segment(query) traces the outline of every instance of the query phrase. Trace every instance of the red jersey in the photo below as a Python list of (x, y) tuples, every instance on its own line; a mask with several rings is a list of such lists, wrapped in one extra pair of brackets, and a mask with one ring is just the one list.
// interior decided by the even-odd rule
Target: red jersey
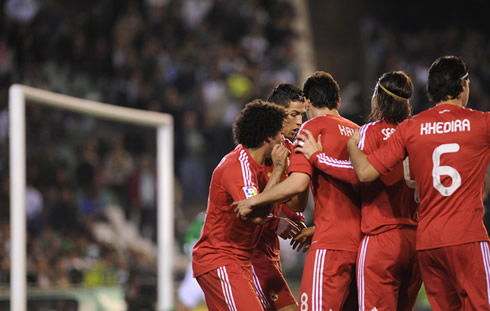
[[(360, 183), (362, 203), (361, 226), (361, 231), (366, 234), (378, 234), (402, 226), (417, 226), (415, 215), (418, 205), (415, 199), (414, 189), (407, 187), (412, 182), (404, 178), (410, 179), (410, 172), (405, 165), (405, 172), (403, 163), (399, 163), (385, 176), (370, 183)], [(369, 123), (360, 128), (360, 138), (359, 147), (365, 154), (371, 154), (387, 142), (388, 139), (395, 130), (396, 125), (382, 120)]]
[[(254, 250), (253, 255), (254, 258), (267, 257), (275, 261), (280, 261), (280, 243), (277, 234), (275, 233), (279, 219), (281, 211), (283, 212), (285, 216), (294, 221), (304, 221), (303, 213), (291, 211), (285, 203), (276, 203), (274, 206), (270, 214), (264, 224), (264, 230), (257, 246)], [(272, 161), (265, 161), (264, 168), (267, 182), (273, 169)], [(284, 140), (285, 147), (292, 153), (294, 153), (294, 145), (288, 140)], [(284, 177), (288, 177), (286, 173)]]
[[(361, 219), (361, 231), (365, 234), (375, 235), (402, 226), (416, 226), (415, 213), (418, 206), (415, 200), (414, 189), (415, 187), (410, 179), (410, 173), (406, 164), (400, 163), (393, 168), (387, 175), (383, 175), (382, 178), (370, 183), (360, 183), (350, 161), (341, 161), (325, 155), (325, 153), (314, 153), (310, 159), (314, 166), (320, 170), (332, 176), (359, 186), (362, 200)], [(395, 130), (395, 125), (384, 120), (380, 120), (363, 125), (359, 130), (360, 136), (359, 148), (366, 154), (370, 154), (381, 147)]]
[(488, 235), (483, 224), (483, 184), (489, 159), (490, 133), (490, 113), (477, 111), (449, 104), (441, 104), (402, 122), (388, 141), (386, 146), (368, 156), (369, 161), (382, 175), (409, 155), (410, 168), (420, 192), (419, 223), (417, 233), (417, 249), (422, 250), (488, 240)]
[(238, 219), (231, 204), (235, 201), (243, 200), (257, 194), (265, 188), (266, 182), (262, 167), (253, 160), (246, 148), (239, 144), (234, 150), (225, 156), (214, 170), (211, 180), (206, 216), (200, 239), (194, 247), (192, 258), (194, 277), (197, 277), (209, 271), (229, 264), (250, 265), (252, 253), (257, 244), (264, 226), (255, 224), (251, 222)]
[[(350, 183), (332, 177), (313, 167), (303, 154), (293, 153), (290, 157), (289, 173), (298, 172), (307, 174), (311, 177), (310, 184), (315, 204), (314, 213), (314, 223), (316, 227), (311, 246), (311, 250), (318, 249), (331, 249), (357, 252), (360, 242), (361, 235), (360, 226), (360, 219), (359, 196)], [(308, 129), (316, 139), (321, 133), (324, 152), (330, 157), (342, 160), (347, 160), (349, 156), (346, 145), (349, 138), (359, 126), (352, 122), (340, 116), (327, 115), (312, 119), (304, 123), (300, 132), (304, 135), (303, 130)]]

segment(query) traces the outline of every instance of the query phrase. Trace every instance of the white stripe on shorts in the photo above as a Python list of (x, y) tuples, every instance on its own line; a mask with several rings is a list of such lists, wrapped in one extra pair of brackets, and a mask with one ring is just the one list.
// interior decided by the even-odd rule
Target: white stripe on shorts
[(480, 242), (481, 249), (485, 272), (486, 279), (487, 285), (487, 297), (489, 305), (490, 307), (490, 253), (489, 249), (488, 242)]
[(358, 297), (359, 307), (359, 311), (364, 310), (365, 310), (365, 300), (364, 267), (365, 259), (366, 255), (366, 251), (369, 239), (369, 236), (365, 236), (362, 242), (361, 251), (359, 257), (357, 276)]
[(231, 286), (226, 269), (226, 266), (222, 266), (217, 269), (218, 275), (221, 281), (222, 288), (224, 297), (230, 311), (237, 311), (236, 305), (235, 304)]
[(322, 311), (323, 285), (323, 273), (324, 267), (325, 255), (327, 251), (326, 249), (319, 249), (315, 251), (315, 256), (313, 276), (312, 297), (312, 311)]
[(265, 310), (270, 308), (269, 302), (266, 297), (261, 287), (259, 279), (256, 273), (255, 272), (254, 268), (252, 265), (253, 277), (253, 281), (256, 293), (260, 300)]

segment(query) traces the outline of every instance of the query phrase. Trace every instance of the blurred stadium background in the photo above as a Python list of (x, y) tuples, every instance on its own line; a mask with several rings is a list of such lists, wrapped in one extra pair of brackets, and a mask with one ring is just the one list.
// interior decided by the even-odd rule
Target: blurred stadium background
[[(486, 111), (490, 109), (490, 24), (487, 18), (489, 3), (484, 0), (452, 1), (430, 1), (344, 0), (340, 1), (302, 0), (99, 0), (72, 1), (51, 0), (0, 0), (0, 310), (8, 310), (8, 292), (10, 272), (8, 87), (15, 82), (64, 94), (128, 107), (168, 113), (174, 117), (175, 125), (175, 287), (182, 281), (189, 258), (186, 249), (186, 235), (194, 218), (206, 208), (207, 189), (212, 171), (223, 155), (233, 148), (231, 125), (242, 106), (253, 98), (265, 98), (278, 83), (291, 83), (301, 87), (305, 78), (316, 70), (330, 71), (339, 83), (342, 91), (342, 114), (361, 125), (369, 109), (370, 97), (377, 77), (387, 70), (404, 70), (414, 81), (416, 92), (411, 102), (415, 114), (431, 106), (423, 92), (428, 68), (438, 56), (452, 54), (464, 57), (471, 71), (470, 108)], [(103, 120), (27, 103), (26, 109), (27, 129), (27, 274), (30, 295), (34, 297), (28, 310), (80, 310), (87, 301), (105, 300), (113, 304), (92, 303), (92, 310), (153, 310), (156, 296), (155, 130)], [(283, 247), (283, 266), (292, 287), (296, 289), (300, 281), (303, 256), (288, 251), (286, 242)], [(416, 310), (431, 310), (422, 298)], [(51, 301), (38, 297), (58, 297)]]

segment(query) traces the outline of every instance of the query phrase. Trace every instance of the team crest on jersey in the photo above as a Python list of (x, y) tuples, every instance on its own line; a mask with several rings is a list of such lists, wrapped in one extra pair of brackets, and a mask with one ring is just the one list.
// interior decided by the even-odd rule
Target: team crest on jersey
[(270, 299), (274, 302), (276, 302), (279, 298), (278, 294), (275, 292), (271, 290), (269, 294), (270, 294)]
[(255, 186), (246, 186), (242, 188), (246, 196), (246, 198), (249, 198), (253, 196), (257, 195), (257, 190)]

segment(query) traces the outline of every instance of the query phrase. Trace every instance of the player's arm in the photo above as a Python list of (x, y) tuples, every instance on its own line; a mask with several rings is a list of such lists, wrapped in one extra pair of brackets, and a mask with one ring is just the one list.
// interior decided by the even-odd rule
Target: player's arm
[(307, 135), (298, 135), (297, 139), (300, 143), (295, 147), (295, 151), (303, 154), (315, 168), (332, 177), (354, 185), (358, 184), (359, 180), (350, 161), (340, 160), (330, 157), (323, 152), (323, 147), (321, 143), (321, 133), (316, 141), (315, 141), (313, 134), (309, 130), (305, 129), (303, 132)]
[(293, 196), (305, 191), (309, 185), (310, 177), (308, 174), (296, 172), (292, 172), (290, 176), (270, 189), (248, 199), (233, 203), (232, 206), (234, 206), (238, 217), (244, 218), (249, 214), (257, 207), (266, 204), (270, 204), (278, 201), (282, 201), (290, 198)]
[(368, 160), (366, 154), (363, 153), (358, 147), (360, 137), (357, 129), (354, 134), (350, 137), (347, 144), (347, 148), (349, 153), (351, 162), (358, 177), (361, 182), (368, 182), (376, 180), (380, 175), (380, 174), (371, 164)]
[[(281, 144), (278, 144), (273, 147), (272, 154), (272, 159), (274, 167), (268, 182), (264, 190), (265, 191), (272, 188), (279, 183), (284, 173), (287, 166), (287, 158), (289, 154), (289, 150)], [(265, 220), (271, 212), (274, 202), (266, 202), (260, 205), (260, 207), (251, 211), (248, 217), (251, 221), (257, 224), (263, 224)]]
[[(309, 190), (307, 186), (306, 190), (294, 196), (288, 201), (286, 203), (287, 209), (288, 209), (294, 212), (303, 212), (306, 208), (308, 201), (310, 191)], [(287, 216), (290, 218), (292, 217)], [(283, 211), (285, 210), (284, 208)]]

